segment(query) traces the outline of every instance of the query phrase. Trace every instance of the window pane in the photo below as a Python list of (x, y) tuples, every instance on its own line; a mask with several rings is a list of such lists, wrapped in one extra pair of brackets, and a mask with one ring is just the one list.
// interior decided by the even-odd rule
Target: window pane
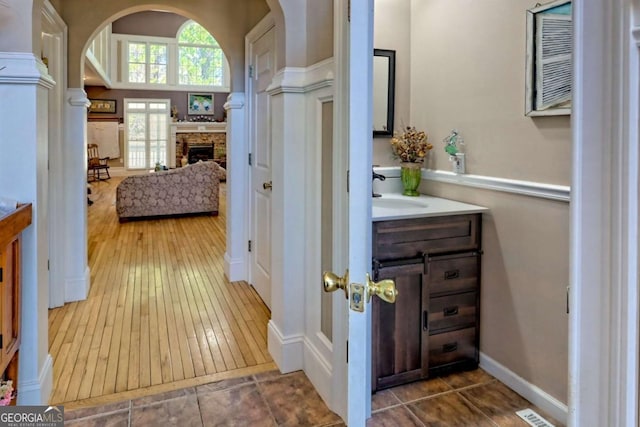
[(220, 49), (195, 47), (189, 47), (181, 46), (179, 49), (179, 83), (186, 85), (222, 85), (223, 81), (223, 63), (221, 59), (222, 53)]
[(133, 63), (146, 63), (146, 43), (129, 43), (128, 48), (129, 46), (129, 57), (128, 62)]
[(129, 140), (138, 140), (145, 141), (146, 116), (144, 113), (129, 113), (128, 116), (128, 130)]
[(127, 110), (145, 109), (146, 108), (146, 104), (142, 103), (128, 103), (127, 106)]
[(165, 111), (168, 109), (168, 105), (165, 103), (153, 103), (153, 102), (149, 104), (149, 109), (152, 110), (160, 110)]
[(202, 45), (218, 45), (214, 38), (200, 25), (196, 22), (192, 22), (184, 27), (180, 34), (178, 38), (179, 43), (195, 44)]
[(149, 82), (153, 84), (165, 84), (167, 81), (167, 65), (159, 65), (151, 64), (150, 67), (150, 75)]
[(167, 118), (166, 113), (158, 114), (153, 114), (149, 114), (150, 140), (167, 139)]
[(149, 48), (150, 50), (150, 64), (167, 64), (167, 46), (163, 44), (150, 44)]
[(131, 83), (145, 83), (146, 79), (145, 78), (145, 64), (137, 64), (129, 63), (129, 76), (128, 81)]

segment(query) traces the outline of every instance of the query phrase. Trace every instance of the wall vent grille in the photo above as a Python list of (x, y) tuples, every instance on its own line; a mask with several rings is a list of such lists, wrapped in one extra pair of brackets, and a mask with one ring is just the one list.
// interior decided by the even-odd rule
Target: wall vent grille
[(534, 427), (556, 427), (531, 409), (524, 409), (526, 410), (517, 411), (516, 414), (522, 419), (530, 425)]

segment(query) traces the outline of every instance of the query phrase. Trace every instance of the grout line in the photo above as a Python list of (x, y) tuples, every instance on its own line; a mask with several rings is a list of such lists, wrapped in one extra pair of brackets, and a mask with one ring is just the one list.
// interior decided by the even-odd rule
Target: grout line
[(128, 417), (128, 426), (131, 427), (132, 427), (132, 410), (133, 406), (132, 404), (132, 400), (129, 400)]
[(407, 405), (403, 404), (403, 405), (405, 408), (405, 410), (409, 412), (412, 417), (423, 427), (427, 427), (426, 426), (423, 421), (419, 419), (419, 418)]
[(465, 396), (460, 393), (457, 393), (461, 399), (462, 399), (472, 406), (472, 408), (476, 410), (487, 419), (491, 423), (496, 427), (500, 427), (493, 419), (480, 408), (474, 404), (471, 400), (466, 398)]
[(255, 385), (258, 392), (270, 415), (273, 422), (276, 427), (278, 423), (272, 411), (270, 406), (267, 401), (264, 395), (263, 396), (263, 391), (261, 386), (261, 382), (256, 381)]

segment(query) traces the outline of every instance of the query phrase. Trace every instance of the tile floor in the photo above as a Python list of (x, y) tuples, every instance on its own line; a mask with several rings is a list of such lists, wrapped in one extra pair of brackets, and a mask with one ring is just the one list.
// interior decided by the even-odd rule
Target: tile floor
[[(213, 383), (107, 405), (66, 412), (66, 426), (106, 426), (110, 427), (147, 426), (178, 426), (182, 427), (201, 426), (292, 426), (345, 426), (340, 418), (327, 408), (303, 372), (282, 375), (276, 371)], [(368, 421), (367, 426), (452, 426), (525, 427), (529, 425), (515, 415), (515, 411), (531, 407), (556, 426), (561, 425), (481, 369), (396, 387), (376, 393), (372, 401), (372, 418)]]

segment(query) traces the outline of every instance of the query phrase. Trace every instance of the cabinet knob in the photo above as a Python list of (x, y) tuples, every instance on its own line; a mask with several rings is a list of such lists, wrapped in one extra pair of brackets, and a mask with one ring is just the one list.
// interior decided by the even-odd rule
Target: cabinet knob
[(367, 275), (367, 282), (366, 286), (367, 290), (367, 302), (369, 302), (372, 295), (377, 295), (381, 299), (386, 302), (391, 303), (395, 303), (398, 293), (394, 280), (388, 279), (377, 282), (372, 281), (368, 273)]

